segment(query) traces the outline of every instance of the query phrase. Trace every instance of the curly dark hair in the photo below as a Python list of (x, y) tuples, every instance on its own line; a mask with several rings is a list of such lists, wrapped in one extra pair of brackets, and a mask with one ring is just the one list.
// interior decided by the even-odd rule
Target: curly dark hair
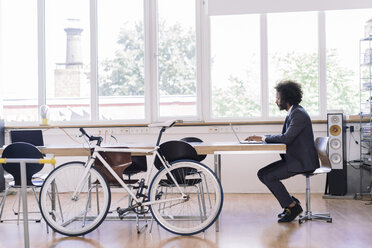
[(301, 85), (295, 81), (291, 80), (281, 80), (275, 87), (276, 90), (279, 95), (282, 102), (287, 103), (291, 105), (295, 105), (299, 104), (302, 100), (303, 93), (301, 87)]

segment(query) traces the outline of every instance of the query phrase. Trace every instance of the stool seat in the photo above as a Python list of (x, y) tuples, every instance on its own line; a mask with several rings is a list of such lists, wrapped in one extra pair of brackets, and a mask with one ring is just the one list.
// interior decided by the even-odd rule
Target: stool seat
[(318, 174), (329, 173), (331, 170), (331, 168), (327, 167), (321, 167), (319, 168), (318, 168), (314, 171), (312, 172), (302, 174), (305, 176), (312, 176)]

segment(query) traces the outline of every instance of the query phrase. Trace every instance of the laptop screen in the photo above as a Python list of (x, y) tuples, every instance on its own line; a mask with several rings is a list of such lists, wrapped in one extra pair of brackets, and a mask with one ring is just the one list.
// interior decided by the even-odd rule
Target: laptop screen
[(42, 134), (42, 130), (11, 130), (10, 133), (11, 142), (13, 143), (16, 142), (26, 142), (32, 144), (36, 146), (44, 146), (43, 136)]

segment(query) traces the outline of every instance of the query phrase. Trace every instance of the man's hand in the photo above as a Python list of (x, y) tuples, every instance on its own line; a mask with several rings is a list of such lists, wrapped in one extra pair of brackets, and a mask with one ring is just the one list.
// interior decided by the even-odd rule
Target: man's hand
[(255, 136), (250, 136), (245, 139), (247, 141), (262, 141), (262, 137), (261, 136), (257, 136), (253, 135)]

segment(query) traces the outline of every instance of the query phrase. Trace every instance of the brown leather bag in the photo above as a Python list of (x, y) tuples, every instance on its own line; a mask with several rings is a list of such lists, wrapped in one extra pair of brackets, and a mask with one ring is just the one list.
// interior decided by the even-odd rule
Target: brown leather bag
[[(123, 171), (132, 164), (131, 157), (131, 153), (129, 152), (99, 152), (99, 153), (121, 179), (123, 179)], [(118, 182), (110, 172), (104, 166), (99, 159), (95, 159), (95, 166), (99, 171), (103, 173), (110, 185), (111, 184), (118, 184)]]

